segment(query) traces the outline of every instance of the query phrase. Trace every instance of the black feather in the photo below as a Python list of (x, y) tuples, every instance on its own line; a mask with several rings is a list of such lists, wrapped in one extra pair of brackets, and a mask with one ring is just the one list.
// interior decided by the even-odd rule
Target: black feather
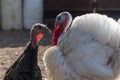
[(33, 47), (32, 49), (31, 42), (28, 42), (28, 43), (23, 53), (22, 55), (21, 53), (21, 55), (15, 62), (7, 71), (3, 80), (42, 80), (41, 70), (40, 69), (37, 63), (37, 57), (38, 47), (37, 45), (34, 49)]

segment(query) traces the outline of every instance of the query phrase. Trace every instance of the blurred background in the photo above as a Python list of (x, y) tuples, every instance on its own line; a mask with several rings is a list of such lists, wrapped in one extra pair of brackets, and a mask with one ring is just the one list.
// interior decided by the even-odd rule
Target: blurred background
[[(54, 19), (56, 15), (62, 11), (67, 11), (71, 12), (71, 13), (73, 17), (74, 19), (74, 17), (82, 15), (82, 14), (95, 12), (108, 15), (109, 16), (117, 20), (118, 20), (118, 19), (120, 16), (120, 0), (60, 0), (56, 2), (56, 0), (51, 0), (50, 2), (46, 0), (44, 0), (44, 20), (47, 21), (49, 19)], [(49, 20), (47, 23), (52, 21), (53, 20)]]
[[(95, 13), (95, 12), (107, 15), (110, 17), (115, 18), (113, 19), (118, 20), (120, 17), (120, 0), (0, 0), (0, 80), (2, 80), (7, 69), (11, 66), (24, 50), (25, 46), (29, 39), (29, 30), (34, 23), (38, 23), (38, 22), (42, 23), (47, 24), (50, 29), (52, 30), (53, 28), (55, 18), (57, 14), (63, 11), (68, 11), (72, 14), (73, 18), (80, 15), (88, 13)], [(43, 78), (47, 77), (46, 74), (42, 59), (44, 52), (47, 49), (51, 46), (51, 38), (52, 34), (47, 34), (40, 43), (38, 59), (38, 63), (42, 70)]]
[(2, 30), (19, 29), (30, 29), (33, 24), (38, 22), (42, 22), (49, 25), (50, 28), (53, 28), (54, 20), (56, 15), (61, 12), (63, 11), (67, 11), (71, 12), (71, 13), (75, 18), (75, 16), (87, 13), (95, 12), (99, 13), (106, 14), (111, 17), (115, 18), (117, 20), (120, 16), (120, 0), (58, 0), (60, 1), (52, 0), (51, 1), (45, 0), (0, 0), (0, 29)]

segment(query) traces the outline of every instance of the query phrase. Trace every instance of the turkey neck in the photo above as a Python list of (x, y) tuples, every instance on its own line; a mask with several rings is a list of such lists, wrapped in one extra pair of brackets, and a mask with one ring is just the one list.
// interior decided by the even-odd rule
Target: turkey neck
[(60, 26), (57, 30), (55, 26), (54, 31), (54, 33), (52, 39), (52, 46), (53, 46), (57, 45), (58, 39), (63, 32), (64, 31), (64, 27)]
[(31, 46), (32, 48), (36, 48), (37, 44), (37, 39), (36, 41), (37, 34), (35, 33), (33, 34), (32, 32), (30, 40)]
[(23, 71), (28, 72), (35, 71), (32, 69), (35, 69), (35, 67), (37, 64), (37, 58), (38, 46), (34, 47), (33, 49), (32, 44), (31, 42), (28, 42), (26, 46), (25, 50), (22, 55), (21, 58), (21, 60), (19, 64), (17, 65), (19, 65), (22, 72), (25, 72)]

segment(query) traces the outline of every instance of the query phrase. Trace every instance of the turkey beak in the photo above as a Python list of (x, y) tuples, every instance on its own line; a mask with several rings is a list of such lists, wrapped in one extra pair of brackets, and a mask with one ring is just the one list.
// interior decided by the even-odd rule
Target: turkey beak
[(55, 25), (55, 29), (58, 30), (60, 26), (60, 24), (56, 23)]
[(52, 32), (47, 26), (47, 24), (45, 27), (45, 31), (50, 32), (48, 33), (52, 34)]
[(58, 24), (56, 27), (57, 31), (58, 30), (60, 26)]

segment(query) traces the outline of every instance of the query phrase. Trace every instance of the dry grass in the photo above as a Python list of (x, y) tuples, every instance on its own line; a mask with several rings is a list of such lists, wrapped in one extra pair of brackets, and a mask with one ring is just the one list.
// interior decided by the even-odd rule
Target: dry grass
[[(2, 80), (6, 71), (15, 61), (22, 53), (28, 40), (29, 40), (29, 31), (25, 30), (20, 30), (18, 31), (0, 31), (0, 80)], [(43, 55), (45, 50), (49, 48), (51, 43), (51, 35), (53, 34), (47, 34), (42, 40), (40, 43), (39, 51), (38, 56), (38, 63), (41, 69), (43, 77), (47, 76), (46, 75), (45, 70), (42, 59)]]

